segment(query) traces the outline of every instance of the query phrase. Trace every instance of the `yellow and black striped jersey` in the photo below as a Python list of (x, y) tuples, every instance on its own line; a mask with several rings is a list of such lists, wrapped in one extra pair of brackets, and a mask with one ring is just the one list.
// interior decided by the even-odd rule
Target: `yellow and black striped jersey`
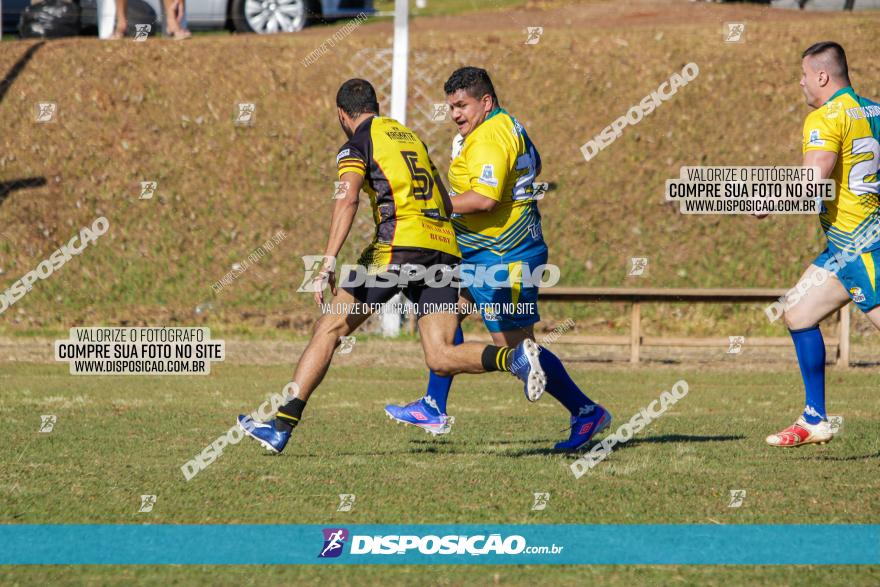
[[(837, 196), (835, 200), (825, 201), (819, 220), (831, 246), (839, 250), (853, 252), (860, 247), (859, 235), (867, 234), (873, 223), (880, 222), (880, 177), (878, 173), (880, 158), (880, 105), (857, 95), (850, 86), (835, 93), (824, 105), (810, 113), (806, 118), (803, 129), (803, 153), (818, 150), (837, 153), (838, 157), (831, 175), (836, 184)], [(880, 248), (880, 242), (861, 249), (867, 251)]]
[(365, 176), (363, 188), (369, 196), (376, 228), (374, 239), (360, 262), (376, 267), (392, 263), (408, 262), (414, 252), (425, 250), (437, 251), (461, 257), (449, 216), (452, 210), (446, 210), (441, 190), (445, 189), (422, 141), (413, 131), (391, 118), (375, 116), (361, 123), (352, 136), (340, 149), (336, 158), (339, 178), (350, 171)]

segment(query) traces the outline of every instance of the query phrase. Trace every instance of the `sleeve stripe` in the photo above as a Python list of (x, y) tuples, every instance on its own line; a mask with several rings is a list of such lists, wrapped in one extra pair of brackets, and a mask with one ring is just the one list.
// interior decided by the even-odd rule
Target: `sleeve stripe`
[(344, 174), (349, 172), (353, 172), (361, 175), (365, 175), (365, 169), (347, 165), (345, 166), (339, 166), (338, 173), (340, 177)]
[(365, 163), (361, 160), (356, 158), (344, 158), (339, 161), (339, 164), (357, 164), (361, 166), (365, 167)]

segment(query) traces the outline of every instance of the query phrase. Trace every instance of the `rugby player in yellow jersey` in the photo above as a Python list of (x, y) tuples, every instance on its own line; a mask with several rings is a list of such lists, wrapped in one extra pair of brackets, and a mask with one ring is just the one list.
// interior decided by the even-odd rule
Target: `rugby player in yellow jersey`
[[(496, 345), (513, 346), (534, 338), (534, 324), (540, 320), (537, 308), (538, 288), (547, 260), (547, 249), (541, 229), (541, 218), (533, 191), (533, 182), (541, 170), (540, 156), (522, 125), (500, 106), (492, 81), (484, 68), (464, 67), (454, 72), (444, 86), (451, 116), (458, 128), (449, 175), (455, 232), (463, 256), (462, 281), (467, 287), (462, 304), (476, 304)], [(547, 378), (547, 391), (569, 411), (571, 425), (570, 438), (556, 445), (557, 450), (576, 450), (610, 425), (611, 414), (587, 397), (570, 378), (560, 360), (548, 350), (540, 349), (540, 364)], [(454, 419), (446, 414), (446, 404), (453, 377), (431, 372), (426, 396), (405, 406), (387, 405), (386, 412), (392, 419), (422, 428), (436, 435), (449, 432)], [(464, 339), (459, 327), (455, 343)]]
[(822, 179), (833, 178), (836, 189), (837, 199), (825, 202), (819, 219), (827, 238), (827, 247), (807, 269), (794, 290), (804, 294), (785, 308), (784, 317), (792, 336), (806, 391), (806, 407), (794, 425), (766, 438), (769, 445), (787, 447), (829, 442), (833, 437), (825, 408), (825, 346), (818, 322), (852, 301), (862, 310), (876, 327), (880, 328), (880, 183), (878, 168), (880, 162), (880, 105), (856, 94), (850, 83), (845, 52), (838, 43), (821, 41), (803, 52), (801, 86), (808, 105), (814, 109), (806, 118), (803, 128), (803, 165), (821, 168)]
[[(535, 399), (543, 393), (544, 377), (540, 364), (540, 347), (528, 340), (513, 348), (472, 343), (452, 344), (458, 323), (456, 306), (460, 288), (438, 275), (451, 272), (460, 263), (459, 251), (449, 217), (450, 200), (423, 143), (414, 132), (390, 118), (378, 116), (378, 102), (373, 87), (363, 79), (352, 79), (341, 85), (336, 98), (338, 119), (348, 139), (336, 156), (338, 174), (345, 187), (345, 196), (335, 200), (324, 257), (327, 261), (317, 277), (315, 302), (324, 303), (324, 285), (329, 285), (334, 296), (330, 308), (315, 324), (312, 338), (300, 358), (293, 377), (295, 393), (270, 422), (258, 422), (241, 414), (237, 420), (245, 433), (273, 452), (280, 453), (288, 442), (293, 428), (299, 423), (308, 398), (324, 378), (340, 338), (354, 331), (382, 304), (401, 291), (414, 303), (426, 362), (431, 370), (446, 375), (506, 370), (522, 378), (526, 395)], [(335, 282), (335, 260), (348, 235), (358, 208), (361, 188), (368, 193), (376, 226), (375, 238), (362, 253), (360, 262), (366, 276), (353, 269), (338, 291)], [(427, 266), (436, 269), (430, 280), (424, 270)]]

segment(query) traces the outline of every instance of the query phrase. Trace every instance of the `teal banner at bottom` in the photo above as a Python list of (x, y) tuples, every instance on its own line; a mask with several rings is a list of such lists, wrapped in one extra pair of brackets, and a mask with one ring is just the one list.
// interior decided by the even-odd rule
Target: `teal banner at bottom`
[(880, 565), (880, 525), (470, 525), (370, 525), (38, 525), (0, 525), (0, 565), (90, 565), (101, 564), (136, 565), (365, 564), (458, 564), (731, 565), (824, 565)]

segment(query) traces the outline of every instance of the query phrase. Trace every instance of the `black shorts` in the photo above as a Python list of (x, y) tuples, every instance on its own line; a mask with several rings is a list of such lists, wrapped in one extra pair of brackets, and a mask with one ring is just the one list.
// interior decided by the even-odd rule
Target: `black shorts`
[[(381, 272), (368, 275), (364, 265), (359, 265), (358, 269), (348, 271), (341, 283), (343, 289), (351, 294), (358, 302), (375, 311), (401, 291), (414, 304), (417, 317), (438, 312), (456, 313), (459, 294), (458, 279), (453, 278), (452, 274), (460, 263), (460, 259), (454, 255), (426, 249), (408, 249), (400, 251), (400, 255), (395, 254), (391, 264), (387, 265)], [(426, 273), (422, 273), (420, 269), (427, 269)]]

